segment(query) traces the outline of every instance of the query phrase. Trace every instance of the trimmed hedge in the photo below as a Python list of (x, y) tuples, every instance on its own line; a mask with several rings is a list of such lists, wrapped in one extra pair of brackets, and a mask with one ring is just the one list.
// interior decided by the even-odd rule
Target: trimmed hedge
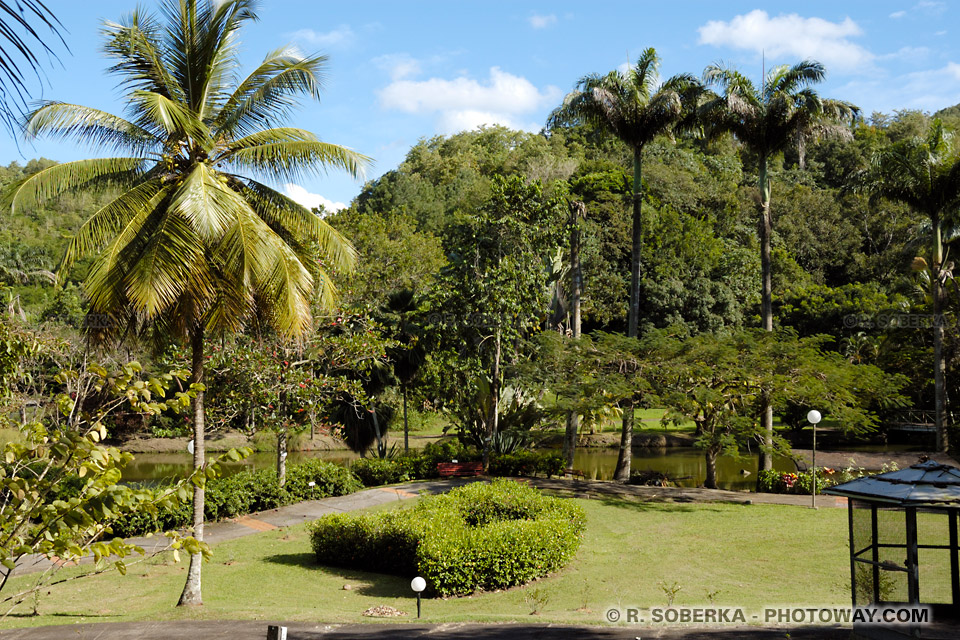
[[(336, 464), (315, 459), (287, 467), (285, 487), (280, 488), (275, 470), (265, 470), (238, 473), (230, 476), (208, 480), (206, 484), (204, 507), (205, 519), (212, 521), (269, 509), (306, 500), (349, 494), (362, 489), (362, 484), (348, 469)], [(123, 518), (113, 525), (113, 534), (122, 538), (187, 527), (192, 524), (192, 494), (190, 499), (175, 509), (163, 509), (154, 514), (146, 513), (133, 514)], [(315, 482), (315, 487), (309, 487), (309, 482)]]
[(312, 547), (320, 564), (395, 574), (406, 576), (418, 574), (426, 580), (429, 593), (443, 596), (458, 595), (519, 585), (562, 568), (572, 559), (581, 543), (585, 521), (584, 511), (573, 502), (545, 496), (536, 488), (501, 478), (489, 484), (475, 483), (438, 496), (423, 499), (412, 509), (373, 514), (334, 514), (315, 521), (310, 527)]

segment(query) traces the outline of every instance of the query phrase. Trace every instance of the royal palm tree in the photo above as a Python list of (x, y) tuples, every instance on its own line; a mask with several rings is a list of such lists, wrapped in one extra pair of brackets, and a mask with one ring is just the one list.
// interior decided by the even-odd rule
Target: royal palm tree
[[(626, 144), (632, 152), (633, 166), (631, 275), (627, 335), (634, 338), (638, 335), (640, 295), (640, 276), (642, 241), (642, 159), (645, 146), (658, 137), (672, 132), (693, 111), (685, 109), (691, 97), (699, 95), (700, 85), (692, 76), (686, 74), (675, 76), (661, 84), (658, 72), (660, 60), (654, 48), (647, 48), (635, 64), (624, 71), (614, 70), (605, 75), (590, 74), (580, 79), (575, 90), (566, 96), (562, 104), (550, 114), (547, 124), (549, 128), (571, 124), (585, 124), (614, 135)], [(629, 480), (632, 442), (633, 406), (624, 409), (621, 444), (615, 480)]]
[[(719, 65), (708, 66), (703, 75), (705, 84), (720, 90), (721, 94), (704, 101), (700, 108), (700, 119), (710, 136), (729, 132), (756, 157), (759, 195), (759, 236), (761, 252), (762, 287), (761, 310), (763, 329), (773, 331), (771, 237), (773, 227), (770, 209), (771, 199), (771, 182), (768, 163), (778, 154), (791, 147), (798, 149), (802, 158), (807, 142), (824, 137), (851, 138), (852, 133), (849, 125), (858, 112), (857, 107), (846, 102), (821, 98), (811, 87), (825, 79), (825, 69), (818, 61), (804, 61), (792, 66), (775, 66), (766, 74), (759, 89), (745, 76), (735, 69)], [(761, 469), (771, 469), (773, 422), (772, 408), (769, 402), (763, 401), (764, 446), (761, 450)]]
[[(74, 104), (46, 102), (29, 114), (25, 126), (27, 136), (72, 137), (102, 149), (127, 152), (125, 156), (78, 161), (52, 166), (13, 185), (6, 196), (12, 208), (27, 206), (70, 189), (110, 188), (120, 194), (90, 217), (71, 240), (58, 269), (62, 278), (82, 256), (97, 255), (83, 286), (89, 298), (92, 336), (103, 340), (121, 337), (127, 331), (148, 328), (160, 344), (173, 340), (188, 341), (192, 354), (192, 383), (203, 383), (205, 336), (212, 332), (238, 332), (252, 316), (288, 338), (301, 335), (311, 327), (310, 305), (315, 296), (330, 307), (337, 293), (326, 269), (349, 269), (356, 257), (350, 243), (316, 215), (258, 180), (240, 175), (243, 170), (279, 182), (333, 166), (358, 175), (367, 159), (351, 150), (323, 142), (306, 130), (282, 126), (301, 95), (319, 98), (325, 56), (304, 56), (291, 48), (274, 51), (246, 78), (238, 82), (237, 35), (242, 24), (257, 17), (251, 0), (165, 0), (160, 19), (138, 10), (120, 23), (104, 24), (105, 50), (126, 93), (126, 118)], [(194, 400), (194, 465), (204, 466), (204, 413), (202, 389)], [(193, 554), (180, 605), (201, 603), (200, 554)], [(195, 488), (193, 507), (194, 536), (203, 539), (203, 487)]]
[(943, 355), (943, 329), (942, 314), (945, 295), (944, 285), (953, 270), (944, 266), (944, 224), (955, 222), (960, 199), (960, 145), (945, 131), (940, 120), (934, 120), (924, 137), (914, 137), (897, 142), (874, 156), (870, 167), (852, 177), (851, 182), (854, 189), (906, 204), (916, 212), (925, 215), (929, 221), (930, 245), (930, 264), (924, 259), (915, 259), (915, 266), (928, 270), (929, 293), (932, 300), (934, 315), (933, 325), (936, 445), (938, 451), (946, 453), (949, 447), (945, 409), (945, 359)]

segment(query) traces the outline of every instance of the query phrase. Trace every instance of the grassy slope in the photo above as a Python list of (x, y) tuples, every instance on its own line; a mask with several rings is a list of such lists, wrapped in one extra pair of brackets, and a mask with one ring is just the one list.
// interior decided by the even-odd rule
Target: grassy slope
[[(721, 504), (683, 505), (581, 500), (589, 519), (585, 542), (575, 561), (563, 572), (523, 588), (456, 599), (424, 601), (426, 621), (531, 621), (528, 599), (535, 589), (548, 598), (539, 620), (601, 625), (603, 612), (610, 606), (664, 606), (667, 601), (659, 582), (679, 585), (676, 605), (707, 604), (707, 593), (719, 591), (715, 603), (728, 606), (801, 605), (845, 604), (848, 600), (846, 510), (760, 505), (744, 506)], [(0, 623), (3, 627), (137, 619), (275, 619), (335, 622), (370, 621), (359, 614), (368, 607), (384, 604), (415, 613), (408, 579), (314, 566), (305, 525), (225, 542), (215, 547), (214, 559), (204, 566), (203, 584), (205, 605), (201, 608), (185, 610), (173, 607), (183, 585), (186, 563), (150, 561), (131, 568), (127, 576), (103, 575), (55, 586), (40, 600), (40, 617), (13, 616)], [(18, 611), (30, 612), (29, 604)]]

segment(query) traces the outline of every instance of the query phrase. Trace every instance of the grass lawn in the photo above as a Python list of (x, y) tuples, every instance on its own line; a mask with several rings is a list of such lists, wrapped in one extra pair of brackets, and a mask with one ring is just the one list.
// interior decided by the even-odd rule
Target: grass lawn
[[(666, 596), (660, 584), (679, 586), (675, 605), (706, 605), (710, 593), (718, 606), (743, 606), (752, 611), (767, 605), (841, 605), (849, 603), (846, 509), (827, 508), (816, 511), (805, 508), (770, 505), (695, 504), (688, 505), (596, 500), (580, 500), (589, 518), (584, 543), (575, 560), (562, 572), (522, 588), (455, 599), (424, 601), (424, 622), (480, 621), (485, 622), (526, 621), (603, 624), (603, 613), (612, 606), (666, 606)], [(214, 548), (214, 558), (203, 567), (204, 606), (192, 609), (174, 608), (185, 579), (186, 561), (176, 564), (166, 557), (132, 566), (125, 577), (114, 574), (86, 578), (52, 587), (39, 601), (39, 616), (30, 616), (31, 602), (0, 623), (6, 627), (149, 619), (267, 619), (348, 622), (371, 621), (360, 613), (371, 606), (386, 604), (416, 615), (409, 579), (315, 566), (304, 524), (221, 543)], [(534, 597), (544, 601), (540, 615), (530, 616)], [(8, 593), (23, 585), (27, 575), (7, 584)], [(61, 576), (80, 569), (66, 569)]]

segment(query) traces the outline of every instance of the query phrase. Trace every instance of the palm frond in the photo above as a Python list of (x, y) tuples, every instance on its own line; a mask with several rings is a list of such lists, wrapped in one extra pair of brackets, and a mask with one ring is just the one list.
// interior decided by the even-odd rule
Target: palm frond
[(100, 110), (78, 105), (52, 101), (48, 101), (43, 103), (26, 117), (23, 127), (25, 137), (31, 140), (44, 135), (56, 139), (74, 138), (83, 143), (94, 147), (115, 150), (124, 150), (139, 155), (149, 150), (160, 142), (149, 132), (123, 118)]
[(275, 231), (283, 230), (304, 242), (308, 241), (317, 244), (322, 261), (340, 273), (349, 273), (355, 268), (357, 253), (350, 241), (323, 219), (284, 195), (258, 182), (251, 180), (244, 180), (244, 187), (250, 191), (244, 194), (254, 211)]
[(363, 177), (366, 168), (371, 162), (370, 158), (345, 147), (317, 141), (285, 141), (260, 144), (239, 148), (225, 155), (223, 159), (233, 167), (253, 170), (259, 174), (278, 180), (296, 181), (306, 176), (324, 172), (332, 168), (344, 169), (354, 177)]
[(216, 125), (219, 130), (230, 135), (247, 135), (264, 126), (274, 126), (285, 120), (297, 105), (297, 97), (306, 96), (319, 100), (324, 78), (322, 70), (328, 59), (323, 55), (304, 56), (296, 49), (284, 48), (270, 53), (261, 64), (242, 82), (228, 99), (217, 116)]
[(209, 242), (221, 236), (229, 226), (233, 217), (229, 209), (233, 200), (225, 192), (230, 190), (213, 169), (199, 162), (178, 187), (170, 202), (171, 209), (187, 220), (197, 235), (205, 242)]
[(208, 128), (197, 116), (193, 111), (174, 100), (159, 93), (149, 91), (137, 90), (130, 97), (131, 104), (138, 114), (138, 125), (166, 138), (172, 134), (186, 136), (194, 139), (203, 144), (207, 148), (212, 148), (211, 136)]
[(117, 61), (108, 71), (121, 77), (120, 86), (133, 90), (142, 90), (154, 92), (175, 100), (183, 100), (183, 91), (169, 72), (163, 58), (165, 49), (161, 36), (162, 29), (155, 18), (141, 9), (137, 9), (119, 23), (106, 22), (101, 32), (105, 42), (103, 49), (107, 56)]
[(109, 186), (126, 186), (134, 184), (142, 177), (149, 162), (142, 158), (102, 158), (70, 162), (54, 165), (17, 181), (6, 188), (0, 201), (0, 205), (13, 211), (38, 205), (43, 201), (56, 197), (66, 192), (84, 189), (99, 189)]
[(97, 211), (85, 222), (71, 240), (64, 253), (57, 268), (58, 277), (63, 280), (71, 267), (78, 260), (101, 250), (110, 240), (139, 231), (141, 223), (136, 222), (145, 212), (149, 212), (156, 208), (163, 186), (161, 180), (155, 179), (143, 183), (125, 192)]

